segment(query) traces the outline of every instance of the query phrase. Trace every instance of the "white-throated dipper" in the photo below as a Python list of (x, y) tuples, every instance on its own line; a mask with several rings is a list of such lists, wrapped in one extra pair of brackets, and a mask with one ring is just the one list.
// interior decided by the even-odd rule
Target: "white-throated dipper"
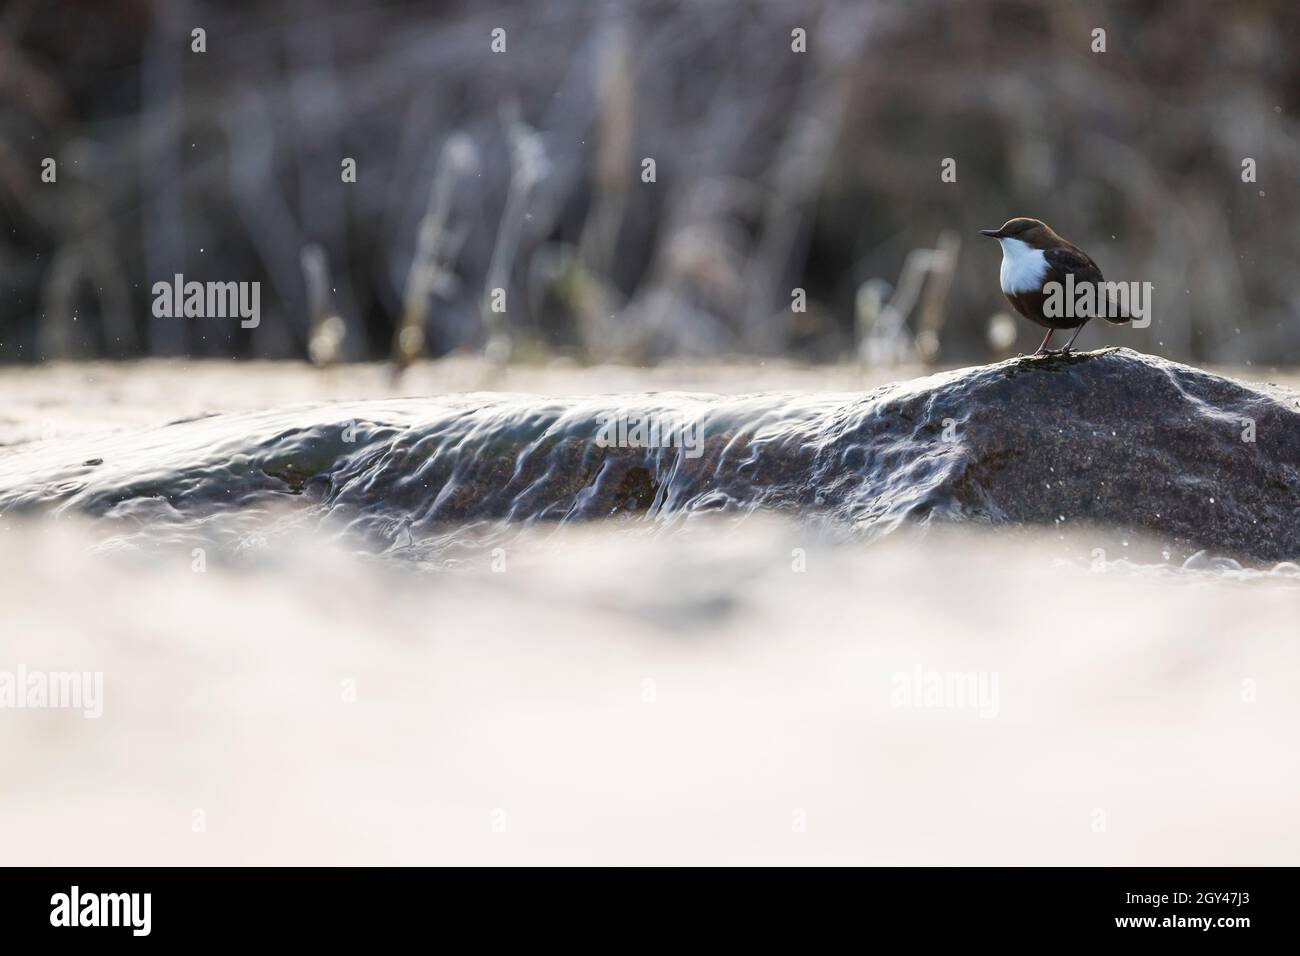
[[(1009, 219), (1000, 229), (980, 230), (981, 234), (999, 241), (1003, 254), (1000, 272), (1001, 289), (1018, 313), (1048, 330), (1035, 354), (1055, 351), (1046, 348), (1056, 330), (1076, 329), (1060, 353), (1067, 353), (1085, 324), (1093, 317), (1101, 317), (1115, 324), (1128, 323), (1128, 315), (1116, 315), (1116, 309), (1108, 308), (1109, 298), (1103, 287), (1104, 279), (1097, 265), (1087, 254), (1060, 236), (1042, 221), (1024, 216)], [(1084, 307), (1079, 309), (1072, 290), (1091, 285)], [(1051, 282), (1067, 291), (1065, 297), (1048, 295)]]

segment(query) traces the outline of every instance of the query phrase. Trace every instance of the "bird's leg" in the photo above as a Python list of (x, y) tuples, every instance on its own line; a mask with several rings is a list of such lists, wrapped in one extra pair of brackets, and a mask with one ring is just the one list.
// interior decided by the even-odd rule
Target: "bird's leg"
[(1055, 330), (1054, 329), (1049, 328), (1045, 337), (1040, 345), (1034, 354), (1036, 355), (1050, 352), (1053, 351), (1046, 348)]
[(1070, 350), (1071, 346), (1087, 323), (1090, 319), (1085, 318), (1084, 322), (1079, 326), (1061, 351), (1062, 354), (1067, 354)]

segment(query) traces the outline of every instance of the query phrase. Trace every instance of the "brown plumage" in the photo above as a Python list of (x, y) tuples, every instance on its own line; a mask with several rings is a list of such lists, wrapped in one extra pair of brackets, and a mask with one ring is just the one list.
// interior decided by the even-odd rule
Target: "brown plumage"
[[(1044, 289), (1052, 281), (1066, 286), (1067, 276), (1072, 276), (1075, 289), (1084, 284), (1093, 284), (1099, 296), (1104, 279), (1098, 266), (1085, 252), (1060, 236), (1041, 220), (1025, 217), (1009, 219), (1000, 229), (980, 230), (981, 234), (999, 240), (1003, 250), (1003, 261), (1000, 278), (1004, 295), (1018, 313), (1048, 330), (1037, 352), (1050, 351), (1046, 348), (1054, 331), (1064, 329), (1077, 330), (1061, 352), (1067, 352), (1085, 324), (1100, 313), (1047, 316), (1043, 310), (1047, 295)], [(1104, 318), (1116, 324), (1127, 322), (1128, 317), (1116, 317), (1114, 309), (1107, 309)]]

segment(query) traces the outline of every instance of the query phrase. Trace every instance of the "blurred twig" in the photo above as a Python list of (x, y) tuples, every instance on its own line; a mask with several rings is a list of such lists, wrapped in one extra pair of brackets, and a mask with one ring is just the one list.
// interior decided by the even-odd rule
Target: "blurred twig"
[(449, 137), (443, 148), (439, 169), (430, 189), (424, 215), (419, 224), (416, 248), (409, 267), (404, 291), (401, 318), (392, 343), (392, 362), (399, 373), (423, 355), (425, 346), (425, 329), (431, 295), (438, 289), (446, 289), (451, 280), (451, 268), (464, 238), (464, 231), (450, 228), (451, 198), (461, 179), (478, 166), (477, 153), (472, 140), (464, 134), (458, 133)]

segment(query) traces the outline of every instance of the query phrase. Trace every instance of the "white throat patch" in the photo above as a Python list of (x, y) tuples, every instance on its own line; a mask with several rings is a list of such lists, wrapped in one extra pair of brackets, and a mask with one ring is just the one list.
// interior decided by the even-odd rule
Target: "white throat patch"
[(1000, 238), (999, 242), (1004, 252), (1000, 272), (1000, 282), (1002, 290), (1006, 293), (1019, 293), (1039, 289), (1048, 267), (1042, 250), (1031, 248), (1020, 240), (1012, 238)]

